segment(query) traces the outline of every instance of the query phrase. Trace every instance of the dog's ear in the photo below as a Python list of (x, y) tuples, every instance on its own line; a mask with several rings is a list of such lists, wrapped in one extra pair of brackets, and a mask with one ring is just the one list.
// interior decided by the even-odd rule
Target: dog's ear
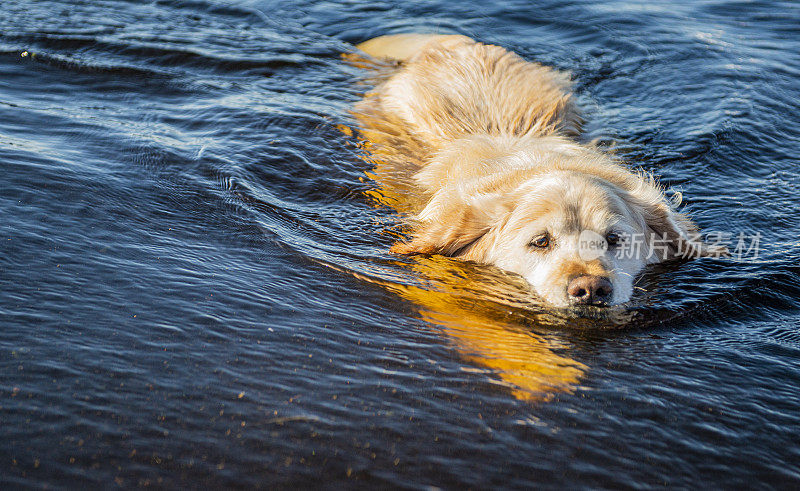
[(725, 246), (710, 245), (704, 242), (696, 225), (685, 215), (674, 210), (667, 201), (663, 199), (657, 203), (645, 206), (643, 216), (646, 225), (645, 234), (645, 240), (648, 245), (651, 254), (650, 259), (654, 262), (658, 262), (678, 258), (688, 259), (702, 257), (718, 257), (728, 255), (728, 250)]
[(439, 254), (447, 256), (460, 256), (494, 227), (498, 226), (511, 210), (509, 200), (498, 193), (487, 193), (468, 198), (458, 196), (454, 193), (440, 193), (433, 197), (417, 218), (416, 228), (410, 241), (396, 243), (389, 252), (400, 254)]

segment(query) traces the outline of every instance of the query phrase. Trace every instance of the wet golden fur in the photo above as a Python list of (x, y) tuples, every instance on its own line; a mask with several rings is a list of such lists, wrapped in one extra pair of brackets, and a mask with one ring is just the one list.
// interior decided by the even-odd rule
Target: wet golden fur
[[(375, 38), (358, 47), (373, 57), (398, 61), (398, 65), (355, 109), (366, 138), (373, 142), (373, 151), (386, 159), (402, 160), (415, 168), (414, 181), (426, 199), (426, 205), (412, 217), (412, 240), (394, 245), (392, 252), (403, 254), (440, 254), (497, 266), (522, 275), (543, 299), (555, 305), (569, 305), (573, 299), (566, 292), (571, 280), (584, 274), (608, 279), (614, 287), (610, 305), (627, 301), (632, 293), (634, 278), (646, 264), (685, 255), (693, 256), (719, 254), (697, 239), (697, 228), (686, 216), (675, 211), (652, 178), (626, 169), (607, 154), (576, 141), (582, 122), (573, 98), (568, 74), (526, 60), (500, 47), (478, 43), (466, 37), (407, 34)], [(633, 251), (630, 258), (619, 258), (619, 247), (606, 243), (606, 251), (598, 257), (583, 257), (579, 244), (581, 233), (588, 230), (604, 239), (613, 234), (633, 237), (642, 234), (644, 252)], [(548, 239), (548, 248), (531, 247), (531, 239), (545, 235)], [(656, 237), (663, 253), (651, 255)]]

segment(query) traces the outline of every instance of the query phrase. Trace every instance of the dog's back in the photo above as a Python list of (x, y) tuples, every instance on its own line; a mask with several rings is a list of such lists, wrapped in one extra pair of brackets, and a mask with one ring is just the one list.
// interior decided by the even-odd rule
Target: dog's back
[(572, 99), (568, 74), (525, 60), (501, 47), (479, 43), (465, 36), (447, 35), (399, 34), (375, 38), (359, 45), (360, 49), (374, 57), (401, 61), (401, 68), (365, 100), (371, 112), (386, 115), (377, 119), (386, 121), (396, 117), (435, 150), (446, 142), (471, 135), (484, 135), (517, 137), (553, 135), (576, 136), (581, 121)]

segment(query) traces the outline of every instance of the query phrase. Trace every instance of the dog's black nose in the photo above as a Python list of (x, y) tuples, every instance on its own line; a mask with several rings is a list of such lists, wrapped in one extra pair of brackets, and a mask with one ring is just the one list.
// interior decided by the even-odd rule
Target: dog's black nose
[(571, 280), (567, 288), (567, 292), (570, 300), (574, 303), (593, 305), (605, 305), (611, 300), (613, 289), (611, 282), (606, 278), (598, 276), (584, 275), (575, 278)]

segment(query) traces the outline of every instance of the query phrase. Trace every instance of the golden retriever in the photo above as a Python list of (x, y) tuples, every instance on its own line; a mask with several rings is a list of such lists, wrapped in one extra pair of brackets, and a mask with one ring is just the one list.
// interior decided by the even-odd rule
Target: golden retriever
[(702, 242), (695, 224), (674, 209), (680, 198), (670, 203), (651, 176), (630, 171), (606, 153), (576, 140), (582, 123), (570, 91), (571, 83), (568, 74), (525, 60), (501, 47), (483, 44), (461, 35), (402, 34), (378, 37), (357, 46), (371, 57), (392, 61), (397, 67), (365, 97), (355, 110), (367, 139), (379, 144), (403, 147), (401, 152), (415, 168), (414, 179), (427, 202), (412, 220), (411, 240), (395, 244), (390, 251), (400, 254), (439, 254), (496, 266), (523, 276), (541, 298), (554, 306), (586, 305), (607, 306), (629, 301), (636, 277), (646, 265), (678, 257), (716, 256), (725, 252)]

